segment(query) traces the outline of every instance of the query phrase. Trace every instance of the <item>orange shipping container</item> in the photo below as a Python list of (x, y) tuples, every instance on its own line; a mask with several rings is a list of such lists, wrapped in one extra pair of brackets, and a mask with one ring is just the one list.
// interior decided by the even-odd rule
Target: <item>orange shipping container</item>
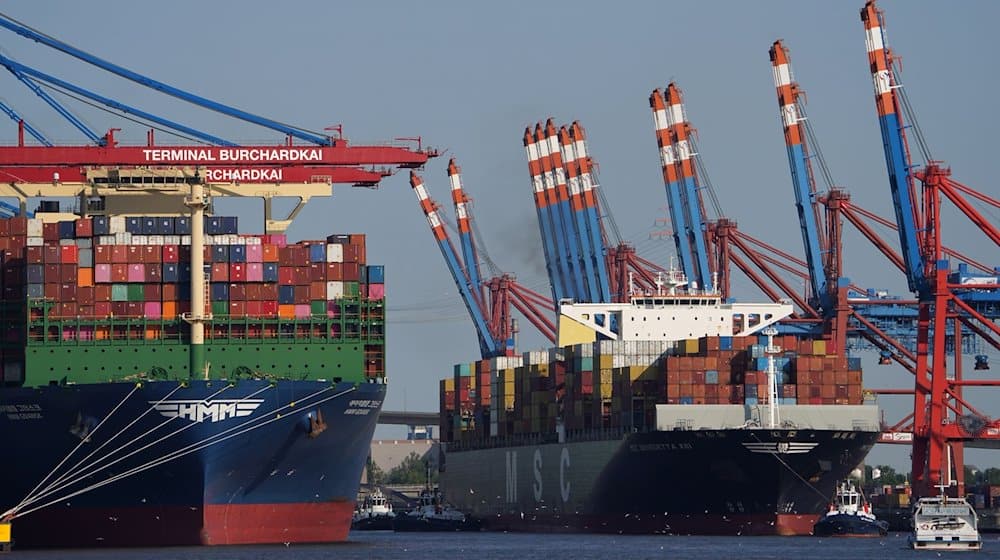
[(278, 314), (280, 318), (295, 318), (295, 305), (291, 304), (280, 304), (278, 307)]
[(94, 268), (80, 268), (77, 272), (77, 285), (80, 287), (90, 287), (94, 286)]
[(164, 319), (174, 319), (177, 315), (177, 301), (163, 301), (162, 306), (162, 315)]

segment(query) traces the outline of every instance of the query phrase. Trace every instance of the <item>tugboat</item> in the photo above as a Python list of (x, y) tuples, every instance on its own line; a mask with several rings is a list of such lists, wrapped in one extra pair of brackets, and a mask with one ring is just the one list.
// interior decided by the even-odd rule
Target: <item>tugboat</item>
[(396, 532), (463, 531), (477, 530), (480, 528), (478, 523), (468, 518), (460, 511), (446, 504), (440, 490), (430, 485), (430, 475), (428, 466), (425, 488), (420, 493), (417, 506), (410, 510), (396, 515), (392, 520), (392, 528)]
[(913, 531), (908, 540), (911, 547), (916, 550), (981, 550), (982, 541), (978, 528), (978, 517), (972, 506), (963, 498), (948, 497), (945, 493), (946, 485), (940, 485), (941, 492), (940, 496), (919, 498), (912, 515)]
[(364, 500), (356, 511), (352, 520), (352, 530), (392, 530), (395, 513), (392, 505), (377, 486)]
[(849, 479), (838, 484), (834, 498), (826, 514), (815, 523), (813, 529), (813, 535), (823, 537), (837, 536), (852, 537), (876, 537), (888, 535), (888, 525), (886, 521), (878, 520), (871, 510), (870, 504), (864, 499), (863, 495)]

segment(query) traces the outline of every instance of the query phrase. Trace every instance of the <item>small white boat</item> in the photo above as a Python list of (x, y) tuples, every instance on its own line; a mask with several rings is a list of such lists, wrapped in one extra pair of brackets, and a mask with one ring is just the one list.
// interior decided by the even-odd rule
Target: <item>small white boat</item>
[(940, 496), (920, 498), (915, 506), (912, 519), (913, 531), (909, 538), (910, 547), (917, 550), (981, 550), (982, 541), (978, 528), (978, 517), (973, 507), (963, 498), (954, 498), (946, 496), (943, 488)]

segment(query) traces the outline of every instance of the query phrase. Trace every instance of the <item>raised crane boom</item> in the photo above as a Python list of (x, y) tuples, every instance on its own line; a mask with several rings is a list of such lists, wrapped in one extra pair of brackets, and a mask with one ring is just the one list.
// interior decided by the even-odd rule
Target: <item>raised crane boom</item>
[(686, 119), (680, 89), (671, 81), (666, 90), (666, 117), (670, 132), (684, 193), (682, 201), (686, 215), (686, 235), (692, 248), (697, 275), (692, 277), (697, 286), (691, 285), (701, 289), (711, 289), (713, 284), (705, 238), (707, 227), (707, 220), (700, 195), (694, 160), (695, 155), (687, 134), (691, 128)]
[(873, 0), (868, 0), (861, 12), (861, 19), (865, 27), (867, 52), (872, 75), (877, 109), (894, 208), (908, 285), (911, 291), (923, 293), (928, 290), (918, 239), (917, 209), (915, 205), (915, 193), (910, 159), (905, 139), (901, 107), (895, 88), (899, 87), (892, 71), (892, 58), (886, 46), (881, 12), (877, 9)]
[(440, 249), (477, 331), (481, 353), (484, 358), (499, 355), (497, 342), (493, 339), (483, 313), (483, 309), (466, 274), (459, 261), (457, 254), (445, 229), (444, 225), (437, 211), (438, 206), (428, 195), (422, 180), (415, 172), (411, 170), (410, 177), (410, 184), (418, 199)]
[(107, 71), (142, 85), (205, 108), (295, 137), (317, 145), (326, 146), (333, 144), (331, 138), (250, 113), (182, 90), (112, 63), (27, 27), (5, 15), (0, 13), (0, 26), (8, 29), (27, 38), (43, 44)]
[(529, 173), (531, 180), (540, 234), (542, 241), (545, 261), (554, 302), (558, 302), (565, 297), (566, 292), (563, 287), (563, 279), (560, 271), (558, 255), (553, 237), (553, 228), (545, 186), (537, 142), (530, 128), (525, 129), (523, 141), (527, 156)]
[(452, 157), (448, 165), (448, 174), (456, 217), (465, 268), (470, 284), (482, 302), (482, 281), (478, 256), (472, 232), (468, 206), (469, 200), (463, 188), (461, 178), (461, 170)]
[(653, 112), (655, 131), (660, 156), (664, 182), (668, 200), (668, 209), (672, 225), (672, 233), (681, 269), (687, 278), (697, 278), (697, 271), (691, 247), (686, 236), (687, 228), (687, 219), (682, 197), (682, 184), (679, 178), (676, 164), (677, 160), (670, 134), (670, 126), (666, 114), (666, 105), (664, 97), (660, 89), (655, 89), (650, 96), (650, 105)]
[(601, 294), (594, 268), (594, 251), (588, 231), (587, 216), (579, 174), (579, 165), (574, 149), (574, 144), (567, 127), (561, 126), (558, 133), (563, 165), (566, 172), (571, 208), (575, 226), (575, 238), (579, 244), (580, 256), (585, 277), (584, 284), (586, 288), (586, 301), (595, 303), (600, 302)]
[(816, 189), (807, 155), (806, 136), (798, 109), (798, 99), (800, 92), (798, 85), (793, 81), (788, 52), (780, 40), (774, 43), (769, 51), (785, 139), (802, 239), (805, 251), (813, 302), (818, 302), (824, 313), (831, 313), (831, 309), (828, 286), (821, 249), (820, 226), (815, 210)]
[(550, 171), (552, 182), (555, 186), (555, 191), (558, 211), (562, 225), (562, 236), (564, 244), (564, 251), (563, 256), (572, 279), (573, 297), (574, 301), (584, 301), (588, 299), (588, 295), (586, 285), (587, 277), (582, 269), (580, 236), (575, 226), (571, 200), (567, 185), (565, 163), (561, 153), (561, 146), (554, 122), (551, 118), (546, 121), (544, 131)]
[(591, 255), (597, 277), (597, 283), (600, 294), (599, 302), (611, 302), (611, 298), (607, 260), (607, 245), (600, 219), (596, 192), (598, 185), (593, 173), (591, 159), (587, 152), (585, 131), (578, 121), (573, 121), (570, 130), (570, 137), (573, 142), (576, 161), (579, 167), (579, 176), (582, 192), (582, 197), (587, 218), (587, 233), (590, 237), (590, 245), (593, 250)]

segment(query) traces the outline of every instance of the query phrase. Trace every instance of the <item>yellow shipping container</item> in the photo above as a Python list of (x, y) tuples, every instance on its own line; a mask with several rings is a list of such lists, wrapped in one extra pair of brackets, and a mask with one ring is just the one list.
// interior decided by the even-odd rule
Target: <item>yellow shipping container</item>
[(813, 340), (813, 355), (826, 355), (826, 340)]
[(442, 380), (444, 383), (444, 390), (447, 391), (454, 391), (455, 387), (454, 378), (447, 378)]
[(610, 369), (613, 365), (613, 355), (600, 355), (598, 361), (599, 369)]
[(699, 351), (699, 339), (686, 339), (683, 344), (684, 353), (689, 355), (693, 354), (697, 354)]

